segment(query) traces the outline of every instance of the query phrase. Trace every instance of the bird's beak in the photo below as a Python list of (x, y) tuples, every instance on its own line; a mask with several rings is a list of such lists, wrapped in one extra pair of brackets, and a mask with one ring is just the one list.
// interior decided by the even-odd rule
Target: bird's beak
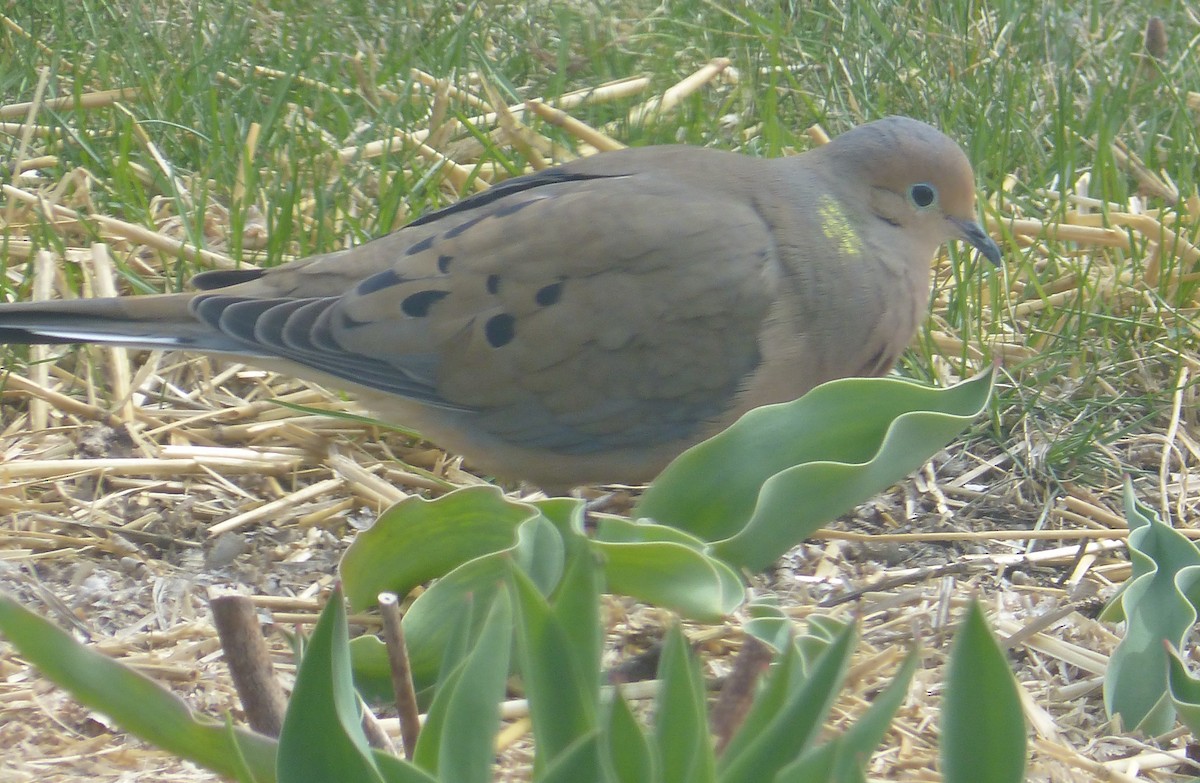
[(980, 224), (972, 220), (950, 217), (951, 222), (958, 228), (961, 238), (976, 248), (995, 266), (1000, 266), (1001, 260), (1001, 251), (995, 242), (985, 231)]

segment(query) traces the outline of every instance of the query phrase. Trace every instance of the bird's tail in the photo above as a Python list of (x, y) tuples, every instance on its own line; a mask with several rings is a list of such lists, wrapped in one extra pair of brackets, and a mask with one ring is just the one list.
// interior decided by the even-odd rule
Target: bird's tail
[(0, 304), (0, 344), (62, 344), (93, 343), (154, 350), (175, 349), (246, 356), (257, 353), (238, 341), (194, 317), (188, 307), (193, 295), (185, 293), (129, 297), (62, 300)]

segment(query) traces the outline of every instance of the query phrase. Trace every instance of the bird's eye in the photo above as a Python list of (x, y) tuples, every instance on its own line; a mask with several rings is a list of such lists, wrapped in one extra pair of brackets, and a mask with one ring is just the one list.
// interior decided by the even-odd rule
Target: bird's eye
[(918, 183), (910, 186), (908, 194), (910, 200), (918, 209), (924, 209), (929, 207), (936, 203), (937, 199), (937, 192), (933, 185), (926, 183)]

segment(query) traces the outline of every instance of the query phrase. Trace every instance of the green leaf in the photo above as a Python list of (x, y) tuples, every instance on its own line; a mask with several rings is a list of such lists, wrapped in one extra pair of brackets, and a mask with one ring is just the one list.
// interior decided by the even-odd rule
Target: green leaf
[(775, 719), (802, 686), (804, 682), (800, 657), (794, 645), (790, 643), (785, 645), (774, 663), (770, 667), (759, 691), (736, 733), (730, 738), (719, 761), (720, 766), (727, 766), (735, 759), (745, 753), (748, 748)]
[[(857, 636), (856, 628), (849, 624), (814, 663), (811, 673), (789, 691), (784, 702), (763, 726), (757, 719), (753, 725), (748, 719), (727, 747), (721, 761), (721, 783), (753, 783), (769, 780), (804, 754), (814, 741), (841, 688)], [(793, 678), (799, 668), (799, 653), (792, 646), (784, 655)]]
[(415, 687), (420, 690), (431, 686), (447, 663), (452, 667), (464, 656), (481, 629), (498, 584), (503, 584), (512, 560), (505, 552), (470, 561), (435, 583), (415, 600), (404, 615), (403, 625)]
[(654, 741), (662, 783), (708, 783), (716, 780), (714, 752), (707, 724), (706, 692), (698, 666), (691, 656), (684, 636), (677, 624), (668, 630), (664, 643), (658, 674), (661, 684), (656, 706)]
[[(548, 763), (554, 763), (558, 755), (582, 738), (591, 735), (597, 730), (598, 718), (600, 639), (595, 633), (581, 644), (572, 644), (574, 635), (565, 628), (574, 618), (558, 616), (532, 583), (522, 572), (513, 569), (510, 584), (517, 619), (519, 668), (529, 702), (536, 746), (535, 775)], [(598, 602), (600, 593), (586, 585), (586, 578), (572, 579), (566, 589), (591, 592), (593, 603)], [(599, 628), (592, 613), (581, 619)]]
[(707, 548), (707, 542), (687, 532), (671, 526), (656, 524), (647, 519), (632, 520), (620, 517), (598, 515), (594, 540), (607, 543), (655, 543), (668, 542), (680, 544), (702, 552)]
[(1179, 719), (1195, 735), (1200, 735), (1200, 679), (1191, 676), (1186, 665), (1174, 648), (1169, 648), (1168, 653), (1168, 688)]
[(386, 783), (438, 783), (437, 779), (429, 775), (412, 764), (406, 761), (381, 751), (374, 751), (374, 757), (377, 765)]
[(0, 631), (20, 654), (43, 675), (67, 691), (84, 706), (109, 716), (126, 731), (160, 748), (224, 776), (246, 782), (267, 783), (276, 779), (275, 764), (276, 742), (269, 738), (195, 715), (182, 700), (149, 678), (86, 647), (48, 621), (21, 606), (9, 596), (0, 594)]
[(475, 486), (454, 491), (434, 500), (412, 496), (390, 507), (371, 528), (358, 534), (341, 561), (339, 571), (352, 607), (357, 610), (372, 606), (380, 592), (390, 591), (402, 596), (418, 585), (445, 575), (458, 566), (481, 556), (512, 549), (518, 542), (518, 528), (524, 522), (541, 515), (535, 506), (510, 500), (495, 486)]
[(600, 783), (605, 780), (603, 771), (598, 762), (599, 752), (599, 730), (594, 730), (569, 746), (556, 756), (544, 772), (535, 775), (534, 780), (538, 783)]
[(737, 573), (721, 561), (687, 546), (675, 543), (616, 543), (594, 542), (593, 547), (602, 555), (608, 590), (633, 597), (644, 602), (674, 610), (690, 618), (708, 621), (717, 621), (736, 610), (745, 599), (745, 588)]
[(805, 633), (796, 638), (795, 643), (801, 662), (801, 670), (807, 677), (828, 647), (832, 644), (850, 627), (848, 623), (824, 615), (814, 615), (807, 620)]
[(744, 752), (749, 744), (755, 741), (803, 689), (812, 671), (828, 648), (838, 640), (842, 634), (855, 632), (852, 625), (819, 615), (809, 616), (804, 634), (797, 636), (794, 631), (794, 623), (767, 599), (758, 599), (747, 608), (752, 619), (746, 623), (746, 631), (769, 637), (764, 641), (780, 652), (764, 679), (763, 685), (738, 731), (727, 745), (722, 761), (725, 766)]
[(851, 624), (845, 621), (826, 615), (811, 615), (806, 622), (807, 630), (803, 637), (809, 637), (830, 644), (837, 640)]
[(747, 618), (743, 624), (744, 631), (770, 647), (777, 654), (787, 649), (794, 641), (793, 621), (781, 609), (776, 598), (764, 596), (755, 599), (747, 604), (745, 609)]
[(868, 709), (838, 740), (837, 764), (834, 780), (838, 783), (850, 783), (864, 778), (867, 761), (880, 745), (896, 713), (903, 704), (908, 694), (912, 678), (921, 661), (920, 650), (914, 647), (909, 653), (886, 689), (876, 696)]
[(555, 497), (530, 501), (530, 505), (538, 509), (543, 516), (554, 524), (564, 538), (581, 537), (585, 538), (586, 505), (579, 499), (571, 497)]
[(608, 702), (602, 742), (603, 746), (601, 760), (608, 778), (617, 783), (647, 783), (658, 779), (650, 742), (625, 698), (621, 694), (619, 687), (614, 687)]
[(730, 428), (679, 456), (649, 487), (636, 507), (636, 515), (678, 527), (714, 545), (713, 553), (732, 564), (760, 570), (825, 523), (916, 469), (960, 432), (982, 411), (989, 397), (993, 375), (989, 372), (947, 389), (936, 389), (890, 378), (859, 378), (838, 380), (821, 385), (794, 402), (762, 407), (746, 414)]
[(605, 632), (605, 625), (600, 615), (601, 597), (604, 587), (603, 576), (598, 559), (589, 542), (580, 536), (569, 541), (570, 555), (565, 573), (551, 599), (555, 623), (562, 629), (570, 661), (579, 678), (583, 692), (589, 694), (590, 709), (594, 714), (599, 708), (599, 696), (602, 677), (601, 664)]
[[(562, 575), (564, 553), (574, 540), (585, 546), (582, 534), (572, 529), (571, 519), (580, 501), (565, 498), (565, 502), (547, 504), (548, 515), (535, 513), (516, 525), (507, 538), (509, 546), (465, 562), (435, 582), (416, 599), (405, 614), (403, 623), (414, 681), (418, 690), (429, 688), (440, 672), (456, 664), (466, 652), (482, 625), (497, 584), (503, 584), (514, 561), (522, 564), (534, 576), (540, 590), (555, 589)], [(362, 667), (355, 670), (356, 678), (371, 686), (371, 693), (379, 693), (385, 685), (390, 690), (390, 674), (383, 651), (364, 645), (354, 650)], [(435, 516), (425, 516), (424, 523), (439, 528), (443, 521)], [(464, 611), (470, 619), (465, 625), (455, 619)], [(343, 562), (343, 573), (349, 572)]]
[(444, 681), (430, 707), (413, 759), (416, 764), (442, 781), (461, 783), (485, 783), (490, 779), (494, 754), (493, 746), (500, 723), (500, 702), (504, 697), (505, 682), (509, 675), (509, 655), (512, 643), (512, 605), (504, 590), (497, 590), (482, 630), (467, 656)]
[(394, 696), (390, 666), (386, 646), (382, 640), (371, 634), (365, 634), (350, 640), (349, 645), (351, 665), (355, 689), (368, 704), (392, 703)]
[(978, 602), (972, 602), (957, 633), (951, 649), (942, 708), (940, 750), (942, 772), (945, 783), (1019, 783), (1024, 780), (1026, 749), (1026, 729), (1016, 682), (1002, 651), (988, 627)]
[(505, 693), (513, 631), (513, 616), (511, 604), (504, 590), (497, 590), (485, 623), (476, 643), (467, 656), (444, 680), (435, 697), (415, 749), (414, 762), (441, 780), (459, 783), (487, 783), (490, 779), (494, 755), (493, 744), (500, 722), (500, 703)]
[(741, 578), (726, 563), (707, 554), (707, 544), (689, 533), (643, 520), (633, 521), (612, 517), (599, 517), (592, 546), (601, 557), (609, 590), (676, 611), (692, 619), (715, 621), (736, 610), (744, 600), (745, 592)]
[(837, 762), (841, 738), (839, 737), (807, 752), (800, 758), (780, 771), (773, 779), (773, 783), (836, 783), (841, 783), (835, 776), (835, 766)]
[(1109, 715), (1120, 719), (1123, 726), (1153, 735), (1164, 733), (1174, 726), (1174, 709), (1168, 691), (1168, 654), (1165, 644), (1179, 648), (1198, 617), (1194, 603), (1200, 575), (1200, 555), (1194, 543), (1162, 521), (1152, 509), (1137, 501), (1127, 479), (1125, 491), (1126, 515), (1131, 531), (1128, 540), (1133, 575), (1117, 599), (1119, 611), (1126, 619), (1125, 634), (1110, 658), (1104, 680), (1104, 702)]
[(823, 745), (808, 752), (800, 759), (780, 772), (775, 783), (805, 783), (809, 781), (828, 781), (832, 783), (859, 783), (864, 780), (867, 763), (882, 741), (896, 713), (906, 698), (912, 678), (920, 661), (919, 651), (914, 648), (908, 655), (888, 687), (873, 699), (867, 711), (840, 736)]
[(562, 576), (565, 565), (566, 547), (560, 532), (550, 520), (541, 515), (521, 523), (518, 528), (517, 544), (514, 550), (515, 562), (533, 581), (541, 593), (548, 594), (555, 589)]
[(280, 783), (326, 783), (333, 780), (384, 781), (361, 727), (361, 714), (351, 674), (345, 612), (341, 591), (335, 588), (305, 648), (280, 735), (278, 754), (278, 778)]

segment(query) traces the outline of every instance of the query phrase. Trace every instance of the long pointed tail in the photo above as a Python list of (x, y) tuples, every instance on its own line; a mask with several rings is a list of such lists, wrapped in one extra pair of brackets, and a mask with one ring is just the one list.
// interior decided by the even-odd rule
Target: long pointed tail
[(192, 316), (189, 304), (194, 295), (187, 293), (145, 296), (14, 303), (0, 305), (0, 344), (57, 344), (96, 343), (146, 349), (176, 349), (247, 356), (258, 353)]

